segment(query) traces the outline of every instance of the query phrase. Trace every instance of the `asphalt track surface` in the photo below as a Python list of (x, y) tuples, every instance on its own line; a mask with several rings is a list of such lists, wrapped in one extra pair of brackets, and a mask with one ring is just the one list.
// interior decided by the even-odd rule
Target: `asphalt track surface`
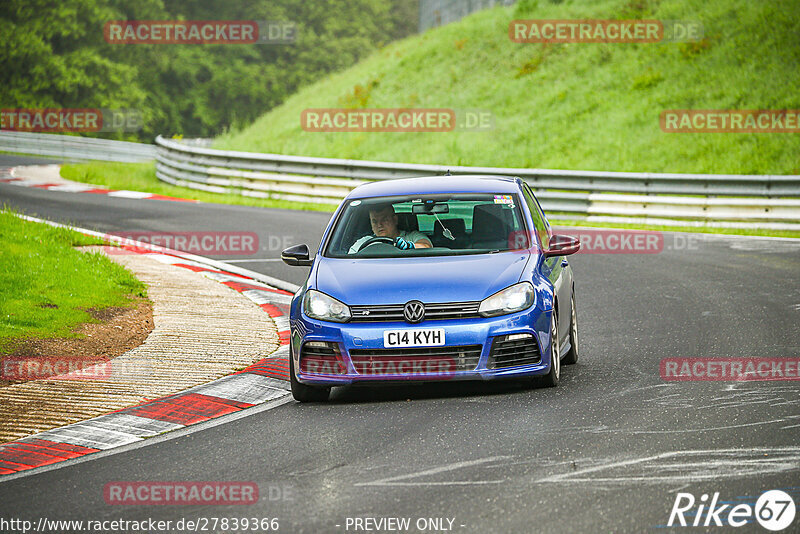
[[(664, 234), (664, 251), (658, 254), (581, 254), (571, 258), (576, 280), (581, 362), (562, 369), (562, 383), (556, 389), (531, 389), (515, 382), (443, 384), (384, 388), (339, 388), (328, 404), (287, 404), (184, 435), (6, 482), (0, 482), (0, 518), (107, 520), (172, 520), (217, 517), (279, 518), (281, 532), (355, 532), (353, 518), (410, 517), (410, 532), (445, 532), (415, 528), (418, 518), (449, 518), (454, 532), (639, 532), (665, 526), (678, 492), (718, 495), (720, 501), (753, 504), (765, 490), (782, 489), (800, 503), (800, 382), (666, 382), (660, 377), (659, 362), (666, 357), (800, 357), (800, 242)], [(46, 191), (0, 183), (0, 200), (29, 214), (103, 231), (249, 231), (258, 233), (262, 244), (271, 240), (308, 243), (314, 251), (330, 215), (244, 207), (127, 199)], [(115, 481), (254, 481), (260, 486), (261, 500), (252, 506), (109, 506), (103, 500), (103, 485)], [(290, 268), (277, 261), (236, 264), (301, 285), (308, 268)], [(267, 246), (255, 259), (278, 260), (280, 249)], [(0, 166), (28, 163), (30, 159), (2, 156)], [(765, 532), (755, 523), (722, 531)], [(800, 532), (800, 517), (784, 532)]]

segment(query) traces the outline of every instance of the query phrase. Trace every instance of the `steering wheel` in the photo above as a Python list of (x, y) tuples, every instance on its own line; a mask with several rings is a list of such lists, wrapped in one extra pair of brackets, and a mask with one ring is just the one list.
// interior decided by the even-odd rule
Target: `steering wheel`
[(360, 246), (356, 252), (359, 252), (365, 248), (374, 244), (379, 243), (383, 243), (391, 245), (394, 245), (394, 239), (389, 237), (381, 236), (377, 236), (371, 238), (365, 242)]

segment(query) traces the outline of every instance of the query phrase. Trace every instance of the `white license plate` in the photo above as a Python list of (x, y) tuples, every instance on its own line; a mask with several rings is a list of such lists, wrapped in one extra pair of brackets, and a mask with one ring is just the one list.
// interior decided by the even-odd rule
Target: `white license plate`
[(440, 346), (445, 344), (445, 329), (437, 328), (439, 329), (418, 329), (394, 330), (384, 331), (384, 348), (408, 347)]

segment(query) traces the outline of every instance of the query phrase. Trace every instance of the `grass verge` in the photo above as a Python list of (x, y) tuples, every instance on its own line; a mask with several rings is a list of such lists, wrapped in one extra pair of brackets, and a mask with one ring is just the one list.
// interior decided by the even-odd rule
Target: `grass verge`
[(67, 229), (26, 221), (18, 217), (16, 212), (4, 206), (0, 212), (0, 324), (0, 356), (11, 353), (24, 340), (60, 337), (77, 337), (72, 328), (82, 323), (97, 322), (86, 310), (128, 305), (133, 297), (146, 297), (146, 286), (119, 264), (113, 262), (100, 253), (86, 253), (75, 250), (75, 246), (102, 244), (102, 240)]
[(729, 228), (720, 228), (704, 226), (694, 226), (690, 227), (684, 226), (619, 223), (594, 222), (581, 220), (568, 220), (554, 219), (550, 221), (552, 227), (581, 227), (614, 228), (637, 230), (644, 230), (666, 232), (678, 232), (712, 234), (764, 237), (800, 238), (800, 231), (786, 230), (747, 229)]

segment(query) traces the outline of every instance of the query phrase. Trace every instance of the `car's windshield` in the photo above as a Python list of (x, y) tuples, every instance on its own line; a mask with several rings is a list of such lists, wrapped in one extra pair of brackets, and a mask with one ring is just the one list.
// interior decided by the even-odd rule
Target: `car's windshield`
[(432, 256), (487, 253), (527, 248), (526, 230), (517, 194), (462, 193), (442, 195), (416, 195), (349, 200), (336, 222), (323, 254), (329, 257), (389, 257), (415, 255)]

